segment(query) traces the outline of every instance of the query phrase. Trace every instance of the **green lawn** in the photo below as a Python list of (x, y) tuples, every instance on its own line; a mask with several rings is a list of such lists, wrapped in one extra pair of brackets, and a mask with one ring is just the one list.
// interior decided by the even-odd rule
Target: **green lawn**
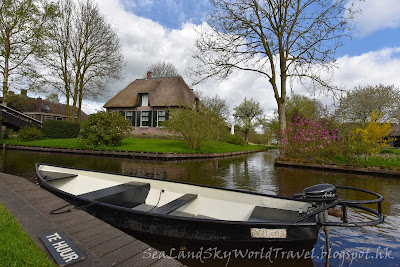
[[(188, 149), (185, 141), (175, 140), (145, 139), (140, 139), (128, 138), (123, 140), (121, 146), (111, 147), (95, 147), (94, 149), (125, 151), (147, 152), (166, 153), (223, 153), (245, 151), (250, 151), (271, 148), (270, 147), (255, 145), (249, 145), (241, 146), (222, 142), (212, 141), (206, 142), (204, 148), (201, 150), (192, 150)], [(65, 148), (84, 149), (84, 147), (78, 143), (76, 139), (46, 139), (30, 141), (23, 141), (16, 139), (9, 139), (1, 140), (2, 143), (13, 145), (40, 146), (44, 147)]]
[(29, 237), (20, 226), (17, 221), (5, 207), (0, 204), (0, 260), (1, 266), (58, 266), (49, 260), (46, 255)]

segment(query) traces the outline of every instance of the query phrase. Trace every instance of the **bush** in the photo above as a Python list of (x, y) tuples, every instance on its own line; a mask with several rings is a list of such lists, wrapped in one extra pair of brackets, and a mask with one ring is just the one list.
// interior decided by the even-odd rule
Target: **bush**
[(77, 138), (79, 134), (80, 128), (80, 123), (67, 121), (50, 120), (46, 120), (43, 124), (42, 129), (46, 137), (51, 138)]
[(226, 141), (228, 143), (229, 143), (237, 145), (243, 145), (241, 146), (245, 145), (245, 141), (243, 137), (237, 134), (233, 134), (235, 135), (228, 135)]
[(197, 110), (195, 108), (187, 107), (183, 107), (170, 110), (169, 119), (163, 122), (163, 125), (169, 130), (181, 134), (186, 142), (189, 149), (201, 149), (206, 141), (215, 140), (222, 140), (228, 131), (224, 122), (221, 118), (214, 113), (204, 107)]
[(122, 140), (126, 137), (127, 133), (131, 128), (130, 121), (127, 120), (119, 113), (114, 112), (108, 113), (104, 111), (97, 112), (99, 113), (89, 115), (86, 121), (82, 122), (80, 132), (78, 137), (78, 141), (85, 146), (116, 146), (120, 145)]
[(302, 159), (307, 158), (314, 160), (318, 158), (330, 158), (341, 153), (343, 148), (343, 138), (338, 129), (328, 129), (328, 122), (315, 122), (310, 119), (303, 120), (303, 119), (298, 118), (291, 123), (290, 122), (284, 133), (281, 133), (281, 145), (284, 156), (288, 156), (292, 158), (298, 158)]
[(25, 126), (18, 131), (18, 136), (21, 140), (26, 141), (42, 139), (44, 136), (43, 132), (37, 128), (35, 127), (31, 127)]

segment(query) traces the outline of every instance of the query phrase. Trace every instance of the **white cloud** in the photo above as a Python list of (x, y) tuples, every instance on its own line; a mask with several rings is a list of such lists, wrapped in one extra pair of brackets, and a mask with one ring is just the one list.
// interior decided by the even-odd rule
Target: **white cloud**
[[(191, 52), (196, 36), (195, 27), (201, 27), (189, 23), (183, 24), (181, 29), (168, 30), (156, 22), (135, 15), (126, 11), (118, 0), (98, 0), (103, 13), (108, 17), (118, 30), (122, 45), (126, 63), (125, 78), (121, 81), (116, 82), (111, 85), (111, 97), (135, 79), (144, 77), (147, 66), (160, 60), (169, 60), (175, 65), (188, 83), (191, 81), (184, 75), (188, 67), (196, 64)], [(348, 90), (360, 85), (374, 84), (378, 83), (400, 85), (400, 76), (398, 72), (400, 68), (400, 47), (398, 48), (389, 48), (378, 51), (373, 51), (357, 56), (344, 56), (337, 60), (338, 68), (335, 72), (333, 78), (335, 84)], [(243, 101), (244, 97), (252, 98), (259, 102), (266, 112), (270, 114), (277, 107), (273, 92), (268, 80), (255, 74), (243, 71), (235, 71), (228, 79), (217, 85), (212, 81), (194, 87), (195, 90), (201, 91), (203, 95), (213, 96), (217, 94), (222, 97), (226, 98), (231, 110)], [(103, 103), (88, 103), (87, 110), (90, 113), (94, 112), (109, 99), (105, 99)], [(307, 93), (305, 89), (294, 83), (295, 92)]]
[(400, 27), (400, 0), (367, 0), (363, 1), (355, 0), (349, 0), (348, 6), (354, 4), (357, 9), (361, 9), (361, 13), (357, 13), (354, 18), (354, 32), (355, 36), (365, 36), (381, 29), (388, 28), (396, 28)]

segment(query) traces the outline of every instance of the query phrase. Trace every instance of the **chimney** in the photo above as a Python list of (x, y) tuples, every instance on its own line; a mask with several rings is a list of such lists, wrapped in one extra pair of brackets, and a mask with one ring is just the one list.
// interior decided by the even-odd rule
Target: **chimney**
[(42, 111), (42, 105), (43, 103), (42, 98), (38, 97), (36, 103), (36, 108), (37, 110), (35, 111), (40, 112)]
[(21, 89), (21, 96), (27, 96), (27, 90), (25, 89)]
[(147, 80), (151, 79), (152, 75), (152, 73), (153, 72), (149, 71), (147, 73), (147, 79), (146, 77)]

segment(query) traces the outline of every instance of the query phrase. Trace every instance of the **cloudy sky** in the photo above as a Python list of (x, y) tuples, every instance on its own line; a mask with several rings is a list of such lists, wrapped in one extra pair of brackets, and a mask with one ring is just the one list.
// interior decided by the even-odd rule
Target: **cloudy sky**
[[(147, 66), (162, 60), (171, 61), (178, 69), (186, 81), (190, 84), (190, 79), (185, 75), (188, 67), (197, 64), (192, 57), (193, 44), (196, 38), (196, 31), (205, 21), (211, 7), (208, 0), (96, 0), (102, 11), (117, 30), (120, 38), (125, 59), (124, 79), (110, 84), (111, 95), (115, 94), (135, 79), (144, 77)], [(355, 0), (348, 1), (356, 1), (363, 12), (356, 15), (351, 35), (352, 39), (346, 40), (345, 45), (338, 50), (337, 59), (337, 69), (332, 76), (334, 84), (348, 90), (360, 85), (372, 85), (381, 83), (400, 87), (400, 0), (366, 0), (362, 2)], [(242, 101), (245, 97), (259, 100), (267, 115), (277, 108), (270, 85), (266, 79), (247, 72), (237, 72), (224, 82), (217, 84), (213, 81), (193, 87), (205, 95), (213, 96), (217, 94), (226, 99), (231, 109)], [(294, 91), (313, 97), (317, 97), (330, 104), (331, 100), (324, 100), (325, 96), (320, 94), (312, 94), (301, 88), (294, 86)], [(89, 113), (96, 112), (105, 102), (99, 103), (88, 103), (83, 109)]]

